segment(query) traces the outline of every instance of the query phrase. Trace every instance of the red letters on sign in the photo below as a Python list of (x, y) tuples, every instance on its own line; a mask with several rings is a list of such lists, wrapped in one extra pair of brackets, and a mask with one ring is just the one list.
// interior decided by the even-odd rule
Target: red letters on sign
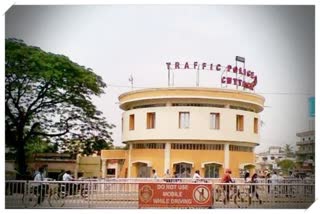
[(172, 63), (168, 62), (165, 64), (167, 65), (167, 69), (170, 70), (170, 66), (171, 64)]
[(232, 66), (231, 65), (227, 65), (226, 70), (228, 72), (231, 70)]
[(237, 73), (238, 69), (236, 65), (234, 68), (233, 66), (233, 73)]
[(198, 62), (194, 62), (194, 69), (196, 69), (198, 65)]
[[(247, 70), (246, 69), (246, 68), (235, 66), (230, 65), (230, 64), (225, 67), (220, 64), (215, 64), (211, 63), (209, 64), (205, 62), (201, 62), (194, 61), (193, 66), (187, 62), (180, 64), (179, 62), (169, 63), (171, 62), (166, 62), (166, 66), (168, 70), (181, 69), (191, 69), (217, 71), (223, 71), (222, 75), (224, 75), (221, 79), (221, 83), (228, 84), (230, 84), (253, 90), (257, 83), (257, 77), (253, 71)], [(233, 72), (228, 74), (224, 72)], [(247, 80), (249, 79), (247, 78), (254, 79), (252, 80)], [(174, 68), (173, 66), (174, 63)]]
[(175, 62), (175, 69), (180, 69), (180, 65), (179, 62)]
[(221, 65), (219, 64), (216, 65), (216, 70), (219, 71), (221, 70)]
[(202, 63), (202, 69), (204, 69), (205, 68), (207, 64), (206, 63)]

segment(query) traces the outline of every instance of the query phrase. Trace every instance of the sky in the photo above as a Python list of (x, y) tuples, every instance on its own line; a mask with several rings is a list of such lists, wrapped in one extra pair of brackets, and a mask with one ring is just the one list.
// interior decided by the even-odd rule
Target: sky
[[(235, 63), (235, 56), (243, 56), (246, 60), (246, 67), (254, 71), (258, 77), (258, 83), (254, 92), (265, 97), (265, 109), (260, 115), (263, 125), (260, 134), (260, 145), (256, 148), (256, 152), (266, 151), (269, 146), (283, 146), (288, 143), (294, 147), (298, 139), (295, 133), (309, 130), (313, 120), (308, 117), (308, 98), (315, 95), (315, 15), (314, 6), (256, 6), (212, 5), (111, 5), (89, 6), (29, 6), (15, 5), (9, 9), (5, 15), (5, 38), (13, 37), (24, 40), (26, 44), (40, 47), (45, 51), (68, 56), (74, 62), (92, 68), (95, 73), (101, 76), (107, 85), (104, 94), (92, 100), (102, 112), (109, 122), (117, 126), (113, 131), (114, 145), (121, 146), (121, 111), (119, 107), (118, 95), (132, 90), (128, 79), (133, 76), (133, 89), (160, 87), (167, 87), (167, 77), (166, 62), (205, 62), (226, 65)], [(174, 72), (175, 86), (196, 86), (196, 72), (189, 71)], [(200, 73), (199, 87), (220, 87), (220, 75), (205, 71)]]

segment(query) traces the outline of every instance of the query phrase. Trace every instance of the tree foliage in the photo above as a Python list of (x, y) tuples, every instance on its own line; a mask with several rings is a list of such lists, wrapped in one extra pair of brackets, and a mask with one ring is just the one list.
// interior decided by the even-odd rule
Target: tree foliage
[(293, 169), (295, 166), (295, 162), (291, 160), (287, 159), (283, 159), (285, 160), (282, 160), (277, 163), (283, 171), (287, 174), (288, 174), (289, 170)]
[(18, 164), (20, 173), (24, 174), (26, 169), (25, 160), (25, 148), (30, 139), (37, 137), (41, 137), (50, 138), (51, 142), (56, 142), (62, 144), (71, 140), (81, 142), (85, 142), (89, 139), (96, 138), (102, 139), (108, 142), (112, 142), (111, 133), (108, 129), (112, 129), (114, 125), (108, 123), (101, 113), (91, 101), (91, 96), (98, 96), (104, 92), (103, 90), (106, 86), (101, 77), (97, 75), (90, 69), (71, 61), (68, 57), (61, 55), (46, 52), (37, 47), (30, 46), (26, 45), (23, 41), (15, 39), (6, 39), (5, 48), (5, 117), (6, 145), (15, 148), (17, 152)]
[(292, 146), (290, 144), (286, 144), (284, 147), (284, 153), (285, 153), (287, 157), (294, 157), (295, 156), (293, 150)]
[(101, 138), (95, 137), (92, 138), (85, 141), (72, 140), (67, 142), (65, 142), (61, 145), (60, 146), (61, 151), (66, 152), (73, 154), (82, 154), (89, 155), (94, 153), (99, 154), (101, 150), (105, 149), (106, 150), (113, 149), (114, 147), (111, 141), (105, 141), (107, 140)]

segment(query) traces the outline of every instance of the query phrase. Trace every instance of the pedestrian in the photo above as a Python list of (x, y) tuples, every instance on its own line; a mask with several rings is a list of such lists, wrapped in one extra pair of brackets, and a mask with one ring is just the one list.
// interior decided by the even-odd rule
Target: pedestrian
[(275, 171), (273, 171), (273, 173), (271, 177), (271, 180), (273, 184), (276, 184), (278, 179), (277, 172)]
[(45, 196), (47, 185), (43, 184), (44, 178), (45, 180), (44, 173), (44, 169), (41, 167), (40, 167), (37, 174), (36, 175), (35, 174), (34, 181), (37, 181), (34, 184), (34, 192), (38, 197), (37, 203), (39, 204), (43, 202), (45, 198)]
[[(278, 180), (277, 172), (275, 171), (273, 171), (273, 174), (272, 174), (270, 179), (272, 186), (271, 190), (272, 194), (277, 194), (279, 189)], [(274, 196), (277, 197), (277, 195)]]
[(244, 177), (244, 182), (246, 183), (250, 182), (250, 175), (249, 171), (246, 171)]
[[(226, 169), (225, 172), (225, 173), (221, 179), (221, 183), (233, 183), (233, 181), (231, 177), (232, 171), (230, 169)], [(226, 202), (229, 202), (230, 196), (230, 185), (223, 185), (223, 190), (226, 194), (226, 198), (224, 198), (224, 204), (226, 204)]]
[(64, 174), (62, 178), (62, 180), (66, 182), (65, 184), (64, 184), (66, 188), (65, 191), (68, 195), (72, 195), (72, 193), (75, 193), (75, 185), (72, 185), (74, 184), (69, 181), (73, 181), (75, 180), (71, 175), (71, 171), (69, 170), (67, 170)]
[(180, 174), (179, 173), (175, 171), (173, 175), (173, 179), (174, 177), (173, 181), (176, 182), (181, 182), (182, 180), (180, 178)]
[(270, 193), (270, 184), (272, 183), (271, 178), (270, 172), (266, 172), (266, 176), (265, 177), (268, 184), (268, 193)]
[(44, 171), (43, 170), (43, 174), (45, 177), (46, 178), (50, 177), (48, 175), (48, 165), (46, 164), (45, 163), (42, 167)]
[(200, 179), (201, 179), (200, 172), (199, 170), (196, 170), (193, 176), (193, 181), (196, 182)]
[(164, 177), (165, 178), (170, 178), (171, 177), (169, 169), (167, 169), (165, 174)]
[(63, 181), (73, 181), (74, 179), (71, 175), (71, 171), (69, 170), (67, 170), (64, 174), (62, 178)]
[(63, 168), (60, 173), (59, 173), (57, 177), (57, 181), (63, 181), (63, 175), (65, 174), (65, 170)]
[(152, 169), (152, 178), (157, 179), (158, 177), (155, 169)]
[(169, 169), (167, 169), (165, 174), (164, 177), (164, 181), (169, 182), (173, 181), (170, 179), (171, 177)]
[(259, 195), (257, 191), (257, 185), (256, 185), (258, 182), (257, 177), (258, 179), (257, 173), (254, 173), (251, 178), (251, 183), (252, 183), (250, 188), (249, 191), (249, 205), (251, 204), (252, 200), (252, 199), (255, 195), (256, 197), (259, 201), (259, 204), (262, 204), (262, 200), (259, 197)]

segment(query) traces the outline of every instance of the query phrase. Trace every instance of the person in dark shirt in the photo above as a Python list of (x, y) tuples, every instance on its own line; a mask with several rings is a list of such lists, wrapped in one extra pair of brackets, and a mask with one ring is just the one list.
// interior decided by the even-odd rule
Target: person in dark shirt
[(63, 176), (65, 172), (65, 171), (66, 170), (62, 169), (57, 178), (57, 181), (62, 181), (63, 180)]
[[(262, 203), (262, 201), (259, 197), (259, 196), (257, 192), (257, 186), (255, 185), (251, 185), (251, 186), (249, 190), (249, 205), (251, 204), (252, 200), (252, 199), (254, 196), (255, 195), (257, 199), (258, 199), (260, 204)], [(257, 173), (254, 173), (251, 178), (251, 183), (254, 184), (258, 183), (257, 176), (258, 178)]]
[[(232, 174), (232, 171), (230, 169), (226, 169), (225, 173), (222, 178), (221, 181), (221, 183), (233, 183), (232, 179), (230, 175)], [(226, 204), (226, 201), (229, 202), (230, 196), (230, 185), (223, 185), (223, 189), (226, 194), (226, 198), (224, 200), (224, 204)]]

